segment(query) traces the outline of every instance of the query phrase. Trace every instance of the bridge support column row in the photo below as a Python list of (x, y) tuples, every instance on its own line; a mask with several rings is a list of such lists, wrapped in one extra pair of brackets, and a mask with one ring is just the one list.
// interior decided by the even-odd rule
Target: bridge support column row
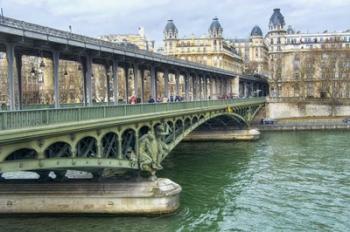
[[(106, 92), (107, 102), (113, 102), (118, 105), (120, 88), (125, 88), (125, 95), (121, 96), (128, 102), (128, 98), (133, 95), (138, 97), (141, 96), (141, 102), (145, 102), (144, 89), (144, 72), (140, 63), (125, 63), (121, 67), (116, 59), (111, 59), (104, 62), (106, 78), (106, 86), (104, 86)], [(8, 103), (10, 110), (21, 109), (22, 100), (21, 67), (22, 59), (20, 55), (15, 53), (15, 48), (14, 44), (7, 44), (6, 49), (8, 65)], [(215, 85), (216, 90), (208, 91), (208, 79), (204, 74), (189, 70), (186, 70), (184, 76), (185, 91), (184, 96), (187, 101), (194, 100), (207, 99), (209, 95), (215, 95), (213, 94), (224, 95), (224, 85), (221, 78), (216, 77)], [(79, 69), (83, 74), (83, 90), (82, 97), (85, 105), (92, 105), (94, 102), (93, 70), (92, 69), (94, 56), (91, 54), (78, 55), (80, 61), (73, 60), (80, 63)], [(59, 85), (61, 83), (60, 79), (65, 77), (60, 76), (61, 54), (59, 51), (51, 50), (53, 84), (53, 95), (49, 104), (53, 103), (55, 108), (59, 108), (61, 103), (67, 102), (60, 102), (60, 96), (62, 89)], [(154, 100), (159, 96), (163, 96), (169, 98), (170, 96), (169, 67), (163, 68), (164, 86), (164, 91), (157, 88), (157, 73), (156, 66), (152, 64), (149, 69), (151, 76), (150, 85), (150, 95)], [(180, 71), (177, 69), (173, 69), (175, 77), (175, 92), (173, 88), (171, 95), (181, 95), (180, 90), (184, 87), (180, 86)], [(118, 72), (119, 66), (125, 70), (125, 86), (120, 86), (120, 79), (118, 83)], [(133, 83), (134, 92), (130, 92), (129, 70), (132, 67), (134, 71), (134, 85)], [(15, 67), (17, 67), (17, 77), (15, 74)]]

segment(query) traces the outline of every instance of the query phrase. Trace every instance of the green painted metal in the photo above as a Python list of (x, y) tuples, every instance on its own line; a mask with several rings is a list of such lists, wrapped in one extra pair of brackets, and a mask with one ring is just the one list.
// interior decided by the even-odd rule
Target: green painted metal
[(181, 142), (184, 137), (203, 123), (218, 116), (227, 115), (238, 118), (248, 124), (259, 110), (265, 103), (265, 98), (253, 98), (251, 99), (206, 101), (170, 103), (161, 104), (127, 105), (83, 107), (56, 109), (44, 109), (1, 112), (0, 117), (1, 128), (0, 133), (0, 172), (31, 170), (52, 170), (57, 171), (70, 169), (94, 171), (124, 169), (139, 169), (153, 173), (161, 168), (160, 164), (177, 144)]
[(198, 108), (203, 109), (213, 106), (217, 107), (222, 106), (238, 106), (242, 104), (251, 104), (264, 102), (265, 98), (254, 98), (250, 99), (240, 99), (224, 100), (202, 101), (183, 102), (171, 103), (147, 104), (125, 105), (103, 106), (77, 107), (54, 109), (39, 109), (15, 111), (8, 111), (0, 112), (0, 130), (5, 130), (34, 127), (61, 123), (74, 122), (78, 122), (87, 120), (102, 119), (116, 117), (124, 117), (143, 114), (150, 114), (166, 112), (178, 110), (194, 109)]

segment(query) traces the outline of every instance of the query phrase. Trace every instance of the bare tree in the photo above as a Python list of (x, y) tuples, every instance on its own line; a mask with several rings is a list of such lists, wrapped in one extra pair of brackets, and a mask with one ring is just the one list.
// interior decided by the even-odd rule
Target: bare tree
[(258, 68), (259, 66), (258, 62), (254, 61), (250, 61), (246, 63), (245, 66), (245, 73), (248, 74), (253, 74), (258, 72)]
[(336, 110), (337, 106), (342, 104), (341, 99), (349, 95), (349, 92), (345, 89), (348, 89), (349, 82), (350, 68), (349, 69), (350, 61), (350, 50), (342, 47), (343, 44), (338, 37), (326, 42), (322, 44), (321, 53), (321, 84), (321, 98), (328, 99), (331, 106), (331, 110), (330, 115), (333, 116), (337, 114)]
[(330, 115), (333, 116), (337, 114), (336, 110), (337, 106), (342, 104), (341, 98), (350, 97), (350, 48), (343, 48), (343, 43), (340, 38), (332, 38), (322, 43), (320, 47), (316, 48), (311, 48), (295, 55), (294, 60), (294, 74), (296, 77), (294, 86), (294, 90), (298, 89), (299, 91), (300, 101), (303, 102), (307, 99), (314, 98), (319, 98), (331, 105)]

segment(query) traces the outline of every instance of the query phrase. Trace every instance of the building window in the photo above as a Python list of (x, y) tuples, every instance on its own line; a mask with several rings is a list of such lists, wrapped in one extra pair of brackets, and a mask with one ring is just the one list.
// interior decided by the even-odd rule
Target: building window
[(307, 97), (313, 97), (313, 83), (312, 82), (308, 82), (307, 85)]

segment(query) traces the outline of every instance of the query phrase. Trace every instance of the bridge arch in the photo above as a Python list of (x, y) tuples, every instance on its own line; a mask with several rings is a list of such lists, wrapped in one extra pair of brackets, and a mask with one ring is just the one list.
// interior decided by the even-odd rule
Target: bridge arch
[(44, 151), (45, 158), (63, 158), (72, 157), (72, 148), (70, 144), (66, 142), (62, 141), (58, 141), (58, 142), (51, 143), (49, 146), (48, 145)]
[(38, 152), (35, 150), (33, 149), (23, 148), (15, 151), (8, 155), (5, 159), (5, 161), (23, 160), (33, 160), (38, 158)]
[(138, 132), (139, 138), (146, 134), (153, 129), (152, 128), (150, 125), (148, 125), (144, 124), (140, 126), (138, 130)]
[[(177, 145), (187, 135), (204, 123), (216, 117), (225, 116), (231, 117), (246, 123), (252, 118), (263, 104), (257, 103), (246, 106), (241, 106), (217, 108), (206, 110), (191, 111), (174, 115), (141, 119), (136, 122), (131, 122), (121, 125), (117, 124), (101, 129), (95, 128), (74, 133), (49, 137), (42, 140), (37, 139), (30, 142), (24, 141), (13, 146), (8, 145), (0, 151), (1, 166), (3, 171), (29, 170), (39, 170), (51, 168), (54, 170), (58, 170), (74, 168), (82, 169), (86, 168), (90, 170), (108, 168), (139, 169), (138, 158), (140, 155), (140, 140), (143, 135), (148, 132), (155, 133), (156, 140), (162, 142), (163, 150), (159, 153), (161, 158), (155, 159), (162, 161)], [(67, 162), (48, 160), (44, 160), (57, 157), (67, 158)], [(67, 146), (64, 151), (54, 149), (62, 146)], [(161, 130), (155, 130), (156, 125), (162, 125)], [(11, 160), (19, 160), (15, 167)], [(58, 156), (56, 153), (62, 153)], [(89, 157), (89, 161), (85, 160)], [(20, 159), (28, 159), (23, 161)], [(132, 159), (132, 154), (135, 159)]]
[(176, 138), (184, 132), (184, 120), (182, 119), (177, 119), (175, 122), (175, 138)]
[(169, 147), (169, 151), (167, 155), (163, 157), (163, 161), (167, 156), (182, 140), (182, 138), (186, 136), (203, 124), (208, 121), (214, 118), (222, 116), (226, 116), (239, 119), (243, 122), (248, 126), (249, 126), (245, 118), (235, 112), (221, 111), (210, 114), (208, 117), (204, 117), (198, 116), (203, 120), (199, 120), (187, 127), (186, 126), (186, 121), (191, 123), (195, 121), (194, 119), (199, 117), (196, 116), (192, 117), (192, 121), (190, 117), (186, 117), (184, 123), (184, 131), (182, 132), (183, 136), (182, 137), (176, 136), (174, 143), (170, 144)]
[(77, 152), (77, 157), (82, 158), (90, 158), (97, 157), (98, 153), (97, 139), (95, 137), (89, 136), (83, 137), (85, 138), (80, 139), (76, 146)]
[(192, 119), (192, 124), (196, 124), (198, 121), (198, 117), (196, 116), (195, 115)]
[(105, 133), (101, 139), (102, 151), (101, 157), (104, 158), (116, 158), (118, 157), (119, 147), (119, 135), (115, 132), (107, 132), (109, 133)]
[(184, 130), (187, 130), (191, 127), (192, 121), (190, 117), (186, 117), (184, 121)]
[(175, 125), (174, 121), (170, 120), (169, 120), (165, 123), (167, 123), (167, 127), (169, 133), (165, 136), (165, 143), (168, 144), (169, 144), (174, 141), (176, 133), (175, 129)]
[(125, 159), (130, 159), (133, 157), (130, 157), (136, 154), (136, 137), (137, 133), (135, 129), (133, 128), (129, 128), (122, 131), (124, 132), (121, 135), (121, 139), (122, 145), (121, 150), (122, 158)]

